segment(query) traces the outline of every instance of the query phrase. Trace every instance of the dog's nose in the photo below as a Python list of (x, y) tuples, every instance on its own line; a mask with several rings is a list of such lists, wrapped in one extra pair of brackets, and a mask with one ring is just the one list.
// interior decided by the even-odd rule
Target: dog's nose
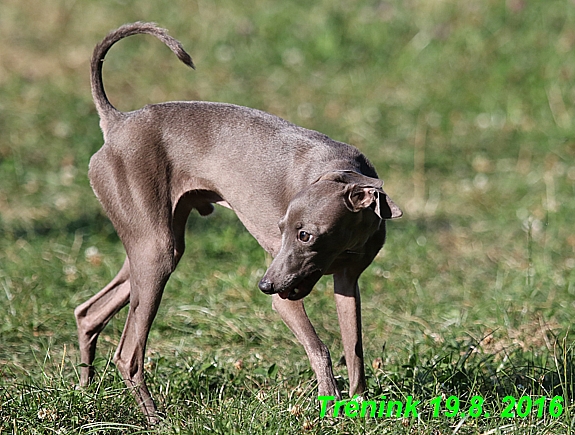
[(262, 278), (260, 281), (258, 286), (261, 291), (266, 294), (273, 294), (274, 292), (274, 287), (272, 282), (265, 278)]

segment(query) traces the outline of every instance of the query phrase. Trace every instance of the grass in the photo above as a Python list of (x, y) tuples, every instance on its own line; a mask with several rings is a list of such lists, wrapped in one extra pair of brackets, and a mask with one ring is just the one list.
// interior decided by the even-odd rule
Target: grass
[[(575, 145), (574, 138), (575, 9), (568, 0), (395, 1), (243, 2), (127, 1), (7, 0), (0, 3), (0, 321), (0, 433), (178, 433), (521, 434), (572, 433), (574, 385), (572, 315), (575, 308)], [(199, 69), (188, 71), (158, 41), (144, 36), (123, 41), (108, 54), (104, 75), (110, 99), (124, 111), (152, 102), (187, 99), (223, 101), (260, 108), (359, 147), (375, 164), (391, 197), (406, 211), (403, 219), (389, 223), (389, 242), (361, 279), (366, 360), (370, 398), (406, 401), (408, 397), (421, 401), (419, 418), (358, 418), (320, 419), (314, 381), (304, 351), (270, 308), (269, 298), (256, 289), (268, 258), (230, 212), (222, 210), (207, 218), (190, 216), (187, 253), (170, 281), (150, 336), (147, 358), (149, 385), (165, 418), (159, 428), (148, 428), (110, 360), (124, 325), (124, 311), (105, 329), (99, 342), (96, 383), (85, 390), (77, 390), (79, 360), (72, 310), (113, 278), (123, 260), (122, 246), (92, 193), (86, 175), (89, 158), (103, 143), (88, 84), (88, 63), (92, 48), (111, 28), (136, 20), (156, 21), (184, 43)], [(307, 300), (307, 311), (332, 354), (341, 388), (347, 390), (347, 373), (339, 360), (342, 353), (330, 281), (324, 278)], [(518, 400), (546, 398), (544, 414), (503, 419), (506, 395)], [(468, 411), (474, 396), (482, 396), (489, 417), (445, 417), (451, 395)], [(550, 415), (551, 398), (563, 396), (563, 412), (557, 418)], [(442, 396), (442, 413), (435, 417), (429, 401)]]

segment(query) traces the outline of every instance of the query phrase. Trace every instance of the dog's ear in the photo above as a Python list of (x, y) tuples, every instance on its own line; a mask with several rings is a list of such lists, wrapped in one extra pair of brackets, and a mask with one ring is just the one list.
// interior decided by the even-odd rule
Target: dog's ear
[(333, 171), (325, 174), (317, 181), (333, 181), (347, 184), (344, 193), (344, 198), (346, 205), (351, 211), (356, 212), (371, 206), (376, 214), (381, 219), (393, 219), (401, 217), (403, 213), (400, 208), (396, 205), (382, 189), (383, 181), (379, 179), (366, 176), (354, 171), (343, 170), (339, 171)]
[[(374, 207), (374, 211), (379, 218), (385, 220), (398, 218), (402, 216), (403, 214), (402, 210), (395, 204), (387, 194), (383, 191), (376, 191), (376, 199)], [(382, 195), (385, 199), (385, 202), (381, 201)]]

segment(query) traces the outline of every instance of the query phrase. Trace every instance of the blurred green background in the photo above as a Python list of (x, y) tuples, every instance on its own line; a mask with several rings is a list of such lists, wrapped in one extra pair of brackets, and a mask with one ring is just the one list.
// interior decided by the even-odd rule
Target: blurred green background
[[(391, 197), (405, 210), (403, 219), (388, 224), (388, 243), (361, 279), (366, 357), (372, 391), (382, 393), (393, 384), (397, 395), (412, 390), (427, 398), (440, 394), (485, 394), (504, 377), (512, 386), (534, 377), (526, 366), (556, 373), (539, 384), (531, 379), (531, 391), (544, 394), (553, 378), (570, 391), (570, 328), (575, 306), (575, 120), (575, 2), (571, 0), (285, 1), (145, 1), (2, 0), (0, 7), (0, 415), (3, 430), (37, 426), (39, 432), (67, 428), (86, 432), (144, 422), (108, 361), (122, 330), (124, 313), (114, 320), (100, 341), (101, 385), (111, 388), (104, 405), (92, 408), (101, 389), (75, 393), (78, 360), (73, 309), (105, 285), (122, 265), (123, 249), (88, 184), (88, 159), (103, 143), (89, 89), (89, 62), (93, 47), (107, 32), (129, 21), (155, 21), (179, 39), (195, 60), (197, 71), (186, 69), (163, 44), (148, 36), (133, 37), (116, 44), (107, 57), (103, 75), (109, 99), (121, 110), (133, 110), (150, 103), (172, 100), (221, 101), (259, 108), (358, 147), (374, 163)], [(313, 384), (304, 352), (271, 309), (269, 299), (256, 288), (268, 260), (232, 214), (220, 209), (210, 218), (190, 217), (187, 253), (169, 283), (149, 341), (151, 387), (167, 417), (169, 431), (176, 427), (198, 433), (205, 427), (224, 433), (270, 431), (270, 425), (249, 423), (264, 408), (272, 413), (272, 431), (340, 431), (314, 419)], [(307, 310), (337, 362), (342, 353), (329, 279), (324, 279), (307, 299)], [(344, 431), (366, 433), (452, 430), (457, 422), (438, 419), (423, 427), (417, 422), (398, 427), (394, 421), (343, 422)], [(468, 367), (466, 380), (448, 385), (430, 366), (454, 374), (472, 353), (478, 364)], [(287, 411), (298, 390), (303, 383), (309, 401), (303, 414)], [(551, 432), (569, 431), (571, 419), (533, 422)], [(458, 431), (490, 430), (502, 421), (466, 422)], [(193, 404), (195, 396), (223, 384), (226, 392)], [(225, 418), (228, 398), (250, 414)], [(204, 403), (213, 399), (220, 406), (217, 420)], [(345, 390), (345, 367), (336, 367)], [(257, 394), (277, 387), (266, 401)], [(188, 381), (197, 389), (190, 393), (182, 386)], [(417, 371), (434, 374), (419, 380)]]

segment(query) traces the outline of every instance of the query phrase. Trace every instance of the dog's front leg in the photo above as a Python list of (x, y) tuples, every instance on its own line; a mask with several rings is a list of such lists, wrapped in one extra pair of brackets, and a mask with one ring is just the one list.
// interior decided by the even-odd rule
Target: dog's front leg
[(350, 397), (356, 394), (362, 394), (366, 388), (363, 353), (361, 319), (361, 308), (360, 295), (357, 276), (351, 274), (344, 270), (334, 274), (334, 293), (345, 356), (350, 385), (349, 390)]
[(303, 300), (292, 301), (287, 299), (283, 299), (277, 294), (272, 295), (272, 308), (277, 311), (285, 323), (303, 346), (308, 356), (312, 368), (316, 375), (318, 386), (318, 396), (333, 396), (337, 399), (341, 399), (341, 394), (337, 386), (333, 373), (331, 360), (329, 351), (327, 347), (319, 338), (304, 309)]

